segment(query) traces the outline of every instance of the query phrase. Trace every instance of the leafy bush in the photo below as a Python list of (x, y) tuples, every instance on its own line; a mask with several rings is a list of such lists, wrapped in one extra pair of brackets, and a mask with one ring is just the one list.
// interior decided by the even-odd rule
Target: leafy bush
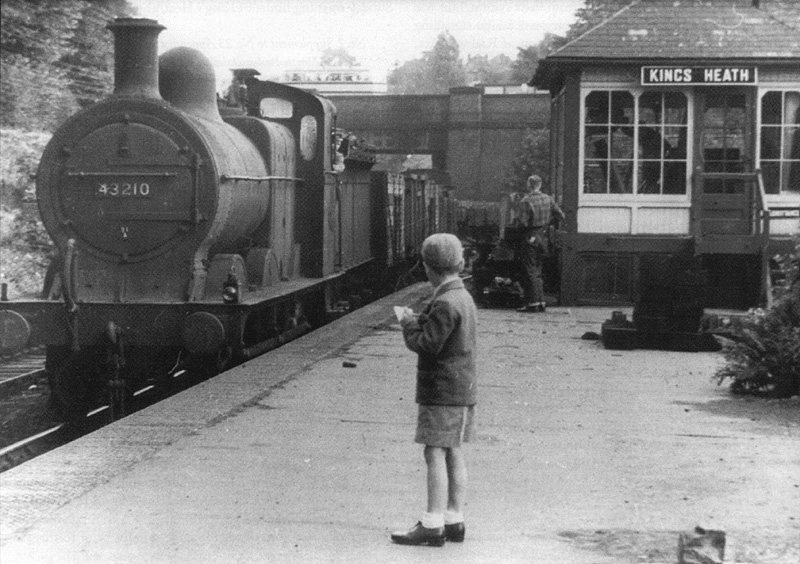
[(41, 291), (45, 272), (49, 259), (48, 255), (52, 250), (52, 243), (39, 218), (35, 197), (34, 183), (31, 176), (35, 171), (45, 145), (50, 137), (48, 133), (1, 129), (0, 139), (3, 149), (0, 153), (0, 236), (0, 278), (8, 284), (10, 298), (36, 294)]
[(728, 378), (732, 379), (731, 389), (736, 393), (747, 393), (777, 397), (788, 397), (800, 394), (800, 237), (797, 237), (793, 254), (778, 258), (784, 280), (775, 289), (776, 300), (769, 310), (758, 309), (752, 310), (743, 318), (732, 321), (728, 335), (732, 341), (723, 348), (723, 354), (727, 362), (716, 374), (719, 383)]

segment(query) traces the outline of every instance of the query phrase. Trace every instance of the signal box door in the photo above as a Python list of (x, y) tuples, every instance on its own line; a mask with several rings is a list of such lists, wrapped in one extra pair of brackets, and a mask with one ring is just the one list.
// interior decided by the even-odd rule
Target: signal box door
[[(754, 89), (717, 87), (697, 91), (695, 119), (695, 163), (701, 173), (737, 173), (752, 172), (754, 160), (753, 127), (754, 121)], [(753, 182), (745, 179), (704, 178), (699, 174), (693, 204), (699, 210), (701, 235), (747, 235), (751, 233), (752, 221)]]

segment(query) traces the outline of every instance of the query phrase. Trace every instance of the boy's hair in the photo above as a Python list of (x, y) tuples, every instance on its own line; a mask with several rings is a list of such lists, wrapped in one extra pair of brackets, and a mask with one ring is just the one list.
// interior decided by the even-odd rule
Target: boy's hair
[(463, 248), (460, 241), (455, 235), (448, 233), (436, 233), (426, 238), (422, 245), (421, 253), (423, 262), (434, 271), (440, 274), (458, 274), (463, 267)]
[(541, 188), (542, 184), (542, 178), (538, 175), (535, 174), (530, 176), (527, 180), (527, 189), (536, 189)]

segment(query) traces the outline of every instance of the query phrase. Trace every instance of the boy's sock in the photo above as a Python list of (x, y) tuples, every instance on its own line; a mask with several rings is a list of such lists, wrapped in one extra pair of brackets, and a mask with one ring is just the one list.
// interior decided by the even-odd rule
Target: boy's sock
[(439, 528), (444, 526), (444, 514), (440, 513), (433, 513), (423, 512), (421, 520), (422, 526), (429, 529), (432, 528)]
[(448, 525), (460, 523), (464, 522), (464, 516), (463, 511), (458, 511), (446, 510), (444, 514), (444, 523)]

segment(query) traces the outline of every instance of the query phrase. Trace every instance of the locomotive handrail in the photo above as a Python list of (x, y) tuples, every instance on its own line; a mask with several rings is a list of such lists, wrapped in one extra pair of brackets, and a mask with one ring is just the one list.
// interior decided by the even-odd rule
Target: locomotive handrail
[(138, 177), (147, 176), (168, 178), (169, 177), (176, 177), (178, 173), (170, 172), (115, 172), (111, 171), (107, 172), (78, 172), (70, 171), (66, 173), (68, 177), (96, 177), (106, 176), (129, 177)]
[(63, 298), (68, 311), (72, 313), (76, 312), (78, 308), (77, 303), (76, 278), (77, 260), (77, 247), (75, 239), (71, 238), (67, 241), (64, 257), (62, 274), (63, 278)]
[(258, 182), (274, 180), (282, 180), (293, 181), (301, 183), (305, 183), (305, 180), (301, 178), (282, 176), (234, 176), (224, 174), (220, 176), (220, 182), (224, 182), (251, 181)]
[(67, 316), (67, 324), (71, 339), (71, 350), (77, 353), (80, 349), (80, 341), (78, 331), (77, 263), (78, 251), (75, 239), (70, 238), (67, 242), (62, 268), (62, 284), (63, 288), (62, 293)]

